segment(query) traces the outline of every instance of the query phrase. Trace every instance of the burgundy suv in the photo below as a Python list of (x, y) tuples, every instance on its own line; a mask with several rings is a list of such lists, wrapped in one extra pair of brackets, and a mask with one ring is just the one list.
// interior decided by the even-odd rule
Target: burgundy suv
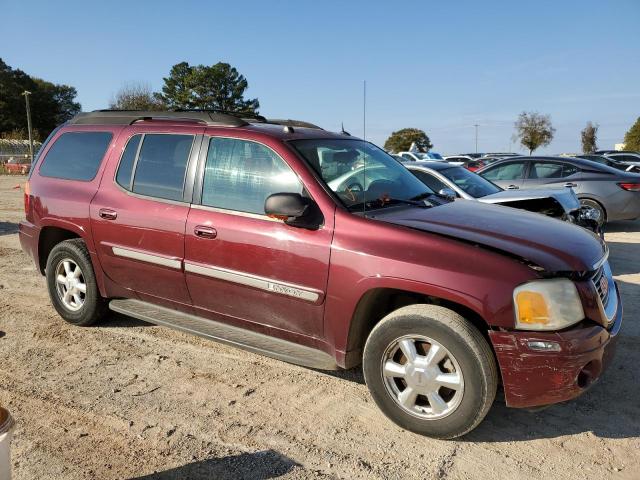
[(85, 327), (104, 317), (109, 309), (160, 325), (169, 326), (297, 364), (320, 369), (353, 368), (362, 362), (365, 380), (376, 403), (389, 418), (406, 429), (442, 439), (464, 435), (479, 424), (491, 406), (500, 383), (509, 407), (533, 407), (573, 399), (599, 378), (611, 358), (623, 317), (620, 297), (607, 260), (608, 250), (600, 239), (582, 228), (529, 212), (475, 202), (447, 202), (433, 192), (388, 154), (364, 140), (323, 130), (303, 122), (270, 120), (218, 112), (131, 112), (99, 111), (81, 114), (55, 131), (43, 146), (25, 187), (25, 219), (20, 226), (20, 242), (46, 277), (52, 303), (64, 320)]

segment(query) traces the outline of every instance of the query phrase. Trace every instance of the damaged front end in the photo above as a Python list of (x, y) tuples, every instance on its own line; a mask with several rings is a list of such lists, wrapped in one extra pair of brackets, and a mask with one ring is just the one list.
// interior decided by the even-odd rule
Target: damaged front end
[(619, 292), (605, 256), (602, 262), (590, 271), (571, 275), (581, 300), (585, 318), (571, 327), (555, 331), (491, 330), (489, 335), (500, 366), (507, 407), (531, 408), (570, 400), (578, 396), (598, 380), (613, 358), (622, 322), (623, 310)]

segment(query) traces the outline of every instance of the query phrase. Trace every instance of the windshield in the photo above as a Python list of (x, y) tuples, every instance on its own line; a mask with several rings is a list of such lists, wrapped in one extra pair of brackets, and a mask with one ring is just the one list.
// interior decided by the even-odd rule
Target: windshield
[(438, 171), (440, 173), (450, 180), (463, 191), (475, 198), (479, 198), (502, 191), (502, 189), (484, 178), (462, 167), (452, 167), (444, 169)]
[(309, 163), (333, 192), (338, 196), (347, 207), (353, 210), (379, 208), (400, 203), (409, 203), (424, 206), (432, 206), (420, 201), (435, 193), (417, 179), (403, 166), (386, 152), (372, 144), (361, 140), (351, 139), (311, 139), (309, 140), (296, 140), (289, 142)]

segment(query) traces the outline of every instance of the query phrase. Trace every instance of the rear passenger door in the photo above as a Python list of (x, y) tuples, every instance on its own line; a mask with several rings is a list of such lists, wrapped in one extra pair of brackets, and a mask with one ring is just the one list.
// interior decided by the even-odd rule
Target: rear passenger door
[(577, 192), (580, 187), (580, 170), (575, 166), (569, 163), (538, 160), (533, 160), (530, 165), (527, 177), (524, 183), (525, 188), (551, 188), (570, 187), (574, 188)]
[(485, 178), (505, 189), (512, 189), (521, 188), (523, 184), (527, 165), (527, 161), (513, 161), (490, 166), (480, 174)]
[(127, 128), (120, 136), (114, 154), (103, 177), (100, 188), (91, 204), (91, 222), (97, 250), (103, 270), (117, 286), (135, 293), (142, 299), (174, 308), (190, 309), (191, 300), (186, 285), (182, 268), (185, 224), (190, 206), (195, 168), (203, 133), (203, 128), (171, 127), (164, 129), (140, 126)]

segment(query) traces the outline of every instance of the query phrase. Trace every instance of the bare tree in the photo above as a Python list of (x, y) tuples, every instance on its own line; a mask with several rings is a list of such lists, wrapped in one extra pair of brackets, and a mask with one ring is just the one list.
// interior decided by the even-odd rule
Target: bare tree
[(543, 115), (536, 112), (522, 112), (515, 123), (516, 134), (515, 135), (520, 141), (523, 146), (528, 149), (530, 155), (538, 148), (542, 146), (546, 146), (550, 144), (554, 136), (555, 130), (551, 123), (551, 119), (549, 115)]
[(586, 126), (581, 132), (581, 136), (582, 150), (584, 154), (589, 154), (594, 153), (597, 149), (597, 132), (599, 127), (598, 123), (594, 125), (590, 120), (586, 125)]
[(134, 82), (130, 82), (123, 85), (110, 102), (109, 106), (111, 109), (128, 110), (166, 110), (166, 106), (162, 101), (155, 97), (149, 84)]

